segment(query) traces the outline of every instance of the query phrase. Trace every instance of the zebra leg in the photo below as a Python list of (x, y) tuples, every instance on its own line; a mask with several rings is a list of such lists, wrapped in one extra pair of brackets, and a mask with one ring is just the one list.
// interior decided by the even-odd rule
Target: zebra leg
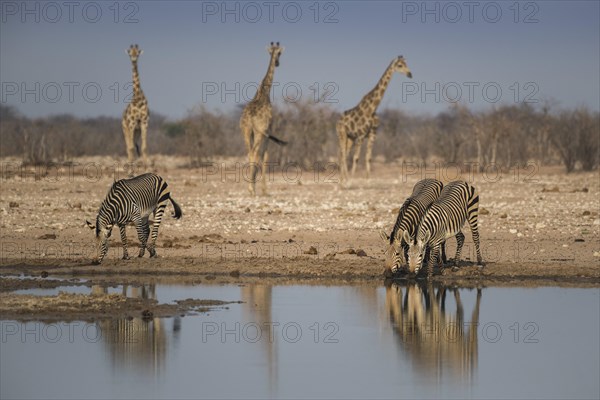
[(123, 247), (123, 259), (125, 260), (130, 259), (129, 255), (128, 254), (126, 231), (126, 226), (125, 224), (123, 225), (119, 225), (121, 239)]
[(477, 255), (477, 261), (479, 265), (484, 265), (481, 254), (480, 247), (480, 240), (478, 230), (478, 221), (477, 223), (478, 215), (478, 210), (472, 210), (469, 216), (469, 223), (471, 230), (473, 240), (475, 244)]
[(437, 244), (431, 247), (430, 246), (430, 251), (429, 258), (427, 266), (427, 276), (429, 280), (432, 277), (433, 273), (433, 268), (435, 260), (437, 260), (439, 252), (439, 248), (440, 246), (441, 245)]
[(157, 256), (155, 248), (155, 244), (157, 239), (159, 226), (160, 226), (163, 214), (166, 207), (166, 203), (161, 205), (156, 209), (154, 221), (150, 235), (150, 239), (148, 247), (148, 250), (150, 254), (150, 257), (155, 257)]
[(442, 268), (444, 267), (446, 262), (447, 262), (446, 249), (445, 241), (441, 243), (441, 260), (440, 260)]
[(457, 245), (456, 254), (454, 260), (454, 266), (458, 266), (463, 245), (464, 245), (465, 238), (464, 234), (460, 231), (456, 234)]
[(138, 239), (140, 240), (140, 248), (139, 252), (138, 257), (144, 257), (145, 251), (148, 239), (149, 233), (148, 218), (141, 218), (138, 213), (138, 216), (134, 217), (133, 220), (134, 224), (135, 224), (138, 235)]

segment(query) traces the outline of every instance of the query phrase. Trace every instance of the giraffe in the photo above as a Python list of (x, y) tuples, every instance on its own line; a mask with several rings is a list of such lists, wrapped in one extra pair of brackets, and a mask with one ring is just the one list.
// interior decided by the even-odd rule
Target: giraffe
[(370, 167), (372, 148), (375, 138), (379, 120), (375, 113), (383, 97), (389, 83), (394, 72), (404, 73), (408, 78), (412, 78), (412, 74), (407, 66), (404, 58), (401, 54), (391, 62), (374, 88), (362, 98), (358, 105), (351, 109), (344, 112), (341, 118), (337, 123), (336, 128), (340, 144), (339, 155), (340, 175), (340, 183), (344, 184), (348, 178), (347, 158), (351, 148), (354, 144), (354, 151), (352, 167), (352, 178), (354, 175), (362, 144), (364, 139), (367, 138), (366, 161), (367, 179), (370, 175)]
[[(270, 99), (270, 92), (273, 81), (274, 72), (275, 68), (279, 66), (279, 59), (285, 48), (278, 43), (271, 42), (270, 46), (267, 46), (267, 50), (271, 56), (267, 72), (253, 99), (247, 104), (242, 113), (240, 120), (240, 126), (246, 145), (250, 167), (249, 191), (251, 195), (255, 195), (255, 184), (257, 179), (262, 180), (262, 192), (266, 195), (266, 181), (265, 174), (268, 157), (267, 145), (269, 139), (281, 145), (285, 145), (285, 142), (271, 135), (272, 107)], [(260, 166), (262, 166), (262, 170), (257, 178)]]
[(136, 44), (131, 46), (126, 51), (129, 56), (132, 63), (133, 73), (133, 97), (123, 113), (122, 122), (122, 127), (127, 150), (128, 159), (129, 163), (134, 161), (134, 146), (139, 157), (140, 151), (137, 140), (141, 135), (141, 153), (144, 164), (147, 164), (147, 132), (149, 115), (149, 111), (147, 101), (141, 89), (137, 62), (139, 57), (143, 52)]

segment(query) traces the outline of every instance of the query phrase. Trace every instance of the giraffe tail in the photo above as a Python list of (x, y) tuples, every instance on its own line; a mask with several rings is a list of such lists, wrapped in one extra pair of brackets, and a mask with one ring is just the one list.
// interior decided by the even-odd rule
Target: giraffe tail
[(269, 134), (268, 136), (267, 134), (268, 139), (272, 140), (273, 141), (279, 145), (284, 146), (288, 144), (287, 142), (280, 139), (276, 137)]

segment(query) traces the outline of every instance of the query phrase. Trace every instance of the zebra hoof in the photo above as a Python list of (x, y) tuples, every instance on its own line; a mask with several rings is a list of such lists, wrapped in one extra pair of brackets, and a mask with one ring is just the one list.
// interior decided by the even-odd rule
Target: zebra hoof
[(153, 258), (157, 257), (157, 254), (155, 250), (149, 250), (150, 258)]
[(458, 266), (454, 265), (451, 270), (453, 272), (457, 272), (459, 270)]
[(143, 257), (145, 253), (144, 251), (140, 251), (138, 255), (138, 258), (142, 258)]
[(124, 260), (129, 260), (132, 258), (128, 255), (125, 255), (121, 258)]
[(91, 263), (93, 265), (100, 265), (101, 263), (101, 261), (97, 259), (93, 259)]

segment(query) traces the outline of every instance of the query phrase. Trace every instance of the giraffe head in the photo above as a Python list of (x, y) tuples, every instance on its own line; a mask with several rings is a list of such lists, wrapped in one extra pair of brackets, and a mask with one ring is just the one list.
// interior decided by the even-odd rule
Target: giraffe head
[(275, 42), (271, 42), (269, 47), (267, 45), (267, 50), (272, 57), (275, 57), (275, 66), (278, 67), (279, 65), (279, 58), (284, 49), (283, 45), (281, 47), (279, 42), (273, 43)]
[(404, 59), (402, 55), (399, 55), (393, 62), (393, 69), (395, 72), (399, 72), (405, 74), (408, 78), (412, 78), (412, 74), (406, 63), (406, 60)]
[(143, 50), (139, 49), (138, 44), (133, 44), (135, 45), (131, 45), (127, 50), (126, 48), (126, 52), (129, 56), (132, 62), (137, 62), (138, 57), (143, 53)]

